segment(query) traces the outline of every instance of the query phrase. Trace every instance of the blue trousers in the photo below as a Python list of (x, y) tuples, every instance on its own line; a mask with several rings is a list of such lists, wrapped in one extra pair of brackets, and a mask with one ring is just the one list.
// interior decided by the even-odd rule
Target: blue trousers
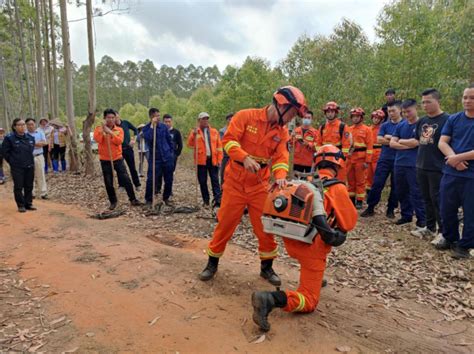
[(380, 201), (382, 191), (390, 174), (391, 182), (391, 188), (388, 203), (387, 210), (394, 210), (398, 205), (398, 200), (395, 181), (393, 172), (394, 166), (394, 160), (389, 160), (379, 159), (375, 170), (373, 183), (370, 191), (368, 195), (367, 203), (369, 208), (373, 209)]
[(152, 178), (153, 172), (153, 166), (155, 169), (155, 193), (157, 194), (159, 190), (158, 187), (161, 175), (163, 176), (164, 182), (163, 200), (166, 201), (170, 198), (172, 190), (174, 164), (174, 160), (164, 161), (157, 160), (153, 163), (150, 159), (147, 175), (146, 187), (145, 196), (145, 201), (150, 203), (152, 202), (153, 186)]
[(413, 212), (415, 212), (417, 220), (417, 225), (423, 227), (426, 225), (426, 220), (424, 204), (418, 184), (416, 176), (416, 167), (398, 166), (394, 166), (394, 175), (400, 206), (402, 219), (411, 221), (413, 217)]
[[(466, 248), (474, 248), (474, 179), (454, 176), (446, 174), (443, 174), (440, 185), (440, 208), (443, 225), (443, 237), (451, 243), (458, 242), (459, 247)], [(462, 237), (460, 239), (459, 228), (458, 211), (459, 207), (463, 207), (464, 221)]]

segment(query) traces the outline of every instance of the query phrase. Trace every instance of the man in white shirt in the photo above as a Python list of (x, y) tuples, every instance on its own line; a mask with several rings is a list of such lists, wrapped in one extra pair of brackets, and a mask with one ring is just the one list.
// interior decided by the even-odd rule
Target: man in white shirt
[(27, 130), (28, 134), (29, 134), (35, 138), (35, 147), (33, 151), (35, 169), (34, 174), (35, 186), (33, 189), (33, 198), (36, 194), (36, 192), (38, 189), (41, 199), (47, 199), (47, 187), (45, 175), (45, 162), (43, 152), (43, 147), (48, 145), (44, 132), (40, 129), (36, 129), (36, 121), (32, 118), (26, 119)]

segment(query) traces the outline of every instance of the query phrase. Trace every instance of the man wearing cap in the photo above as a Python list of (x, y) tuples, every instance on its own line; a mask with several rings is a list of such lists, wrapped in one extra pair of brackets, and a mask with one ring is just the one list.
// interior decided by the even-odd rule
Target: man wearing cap
[[(39, 125), (38, 130), (43, 132), (46, 138), (47, 143), (48, 142), (50, 141), (50, 137), (53, 130), (53, 127), (49, 124), (49, 120), (46, 118), (41, 118), (39, 122)], [(44, 166), (45, 172), (46, 174), (51, 163), (51, 160), (49, 150), (49, 144), (43, 146), (43, 153), (45, 165)]]
[(223, 153), (222, 144), (217, 130), (209, 125), (209, 114), (205, 112), (201, 112), (198, 116), (198, 127), (193, 129), (190, 133), (187, 142), (188, 146), (194, 149), (194, 160), (197, 167), (197, 174), (204, 206), (209, 206), (210, 202), (210, 197), (207, 185), (207, 175), (209, 174), (214, 199), (213, 206), (220, 206), (221, 200), (221, 191), (219, 183), (219, 167), (223, 157)]
[(277, 286), (281, 285), (281, 280), (273, 269), (273, 260), (278, 254), (278, 247), (273, 235), (264, 232), (261, 218), (265, 201), (268, 195), (270, 176), (274, 176), (274, 183), (273, 188), (283, 188), (286, 184), (286, 179), (289, 168), (289, 158), (288, 145), (289, 137), (286, 125), (297, 115), (303, 117), (307, 111), (307, 105), (303, 93), (295, 87), (285, 86), (278, 89), (273, 96), (273, 104), (267, 106), (260, 109), (247, 109), (237, 112), (233, 117), (222, 142), (230, 160), (225, 172), (225, 184), (221, 205), (218, 214), (218, 222), (207, 250), (209, 256), (207, 266), (199, 275), (200, 280), (207, 281), (213, 278), (217, 271), (219, 260), (241, 219), (246, 207), (259, 245), (258, 249), (261, 262), (261, 269), (260, 276)]

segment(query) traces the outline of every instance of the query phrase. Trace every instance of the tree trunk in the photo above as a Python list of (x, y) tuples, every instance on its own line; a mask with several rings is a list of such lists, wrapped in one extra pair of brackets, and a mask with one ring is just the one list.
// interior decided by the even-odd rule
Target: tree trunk
[(51, 119), (53, 102), (52, 92), (51, 85), (52, 87), (51, 79), (51, 75), (50, 52), (48, 34), (48, 13), (47, 9), (46, 0), (41, 0), (42, 11), (43, 19), (43, 31), (44, 45), (43, 43), (44, 48), (45, 68), (46, 84), (47, 90), (48, 106), (48, 110), (49, 116)]
[(57, 118), (59, 113), (58, 92), (57, 77), (58, 79), (57, 70), (57, 60), (55, 32), (55, 20), (53, 8), (53, 1), (49, 0), (49, 12), (50, 30), (51, 44), (52, 66), (51, 80), (52, 100), (52, 108), (51, 110), (52, 114), (52, 118)]
[[(20, 99), (16, 101), (17, 105), (11, 107), (11, 112), (12, 116), (19, 117), (23, 115), (24, 90), (23, 85), (23, 81), (21, 78), (20, 65), (15, 65), (15, 73), (14, 82), (19, 83)], [(15, 26), (15, 22), (13, 17), (14, 12), (10, 5), (10, 1), (6, 1), (7, 10), (9, 17), (9, 22), (10, 26), (9, 28), (12, 34), (11, 37), (11, 42), (13, 50), (15, 63), (18, 64), (20, 61), (18, 53), (18, 47), (16, 39), (16, 36), (18, 32)], [(11, 106), (15, 103), (11, 102)]]
[(69, 32), (67, 15), (66, 0), (59, 0), (60, 8), (61, 21), (62, 35), (62, 42), (65, 74), (66, 96), (66, 110), (69, 128), (70, 130), (70, 147), (69, 151), (70, 157), (70, 169), (73, 173), (78, 171), (78, 158), (77, 149), (76, 132), (73, 99), (72, 64), (71, 60)]
[(91, 145), (90, 132), (95, 120), (96, 110), (96, 73), (94, 53), (93, 30), (92, 23), (93, 19), (92, 14), (92, 0), (86, 0), (87, 24), (88, 46), (89, 68), (89, 95), (88, 114), (83, 124), (84, 155), (85, 163), (85, 175), (93, 175), (95, 171), (94, 167), (94, 163)]
[(40, 7), (39, 0), (35, 0), (35, 8), (36, 12), (35, 25), (35, 38), (36, 56), (37, 78), (37, 86), (36, 90), (37, 98), (37, 113), (39, 118), (45, 117), (44, 85), (43, 76), (43, 65), (41, 53), (42, 53), (41, 46), (41, 34), (40, 27), (41, 29), (40, 11)]
[(19, 8), (18, 4), (18, 0), (14, 0), (15, 14), (16, 23), (17, 27), (20, 44), (20, 48), (22, 57), (23, 68), (26, 81), (28, 101), (29, 107), (29, 112), (30, 116), (33, 116), (33, 107), (31, 93), (29, 76), (26, 63), (26, 57), (24, 41), (22, 30), (22, 26), (20, 18)]
[(5, 129), (8, 130), (10, 126), (9, 108), (9, 103), (7, 89), (5, 84), (6, 80), (4, 73), (3, 60), (3, 58), (0, 54), (0, 80), (2, 88), (2, 94), (4, 106), (4, 113)]

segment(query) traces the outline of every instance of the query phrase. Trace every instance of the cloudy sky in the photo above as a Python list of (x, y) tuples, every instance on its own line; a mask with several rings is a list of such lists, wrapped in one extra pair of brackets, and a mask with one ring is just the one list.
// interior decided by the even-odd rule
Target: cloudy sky
[[(333, 28), (344, 17), (355, 21), (363, 27), (370, 40), (375, 40), (374, 26), (378, 15), (387, 0), (190, 0), (120, 0), (120, 8), (127, 10), (119, 14), (115, 12), (102, 17), (95, 17), (96, 55), (97, 62), (104, 55), (109, 55), (117, 61), (152, 59), (157, 67), (164, 64), (171, 66), (192, 64), (206, 66), (217, 65), (221, 69), (230, 64), (241, 64), (248, 55), (267, 58), (273, 65), (284, 57), (300, 35), (330, 34)], [(86, 21), (70, 22), (72, 53), (73, 61), (81, 65), (87, 63), (87, 44)], [(74, 5), (69, 5), (68, 11), (69, 20), (85, 18), (85, 7), (78, 8)], [(111, 7), (102, 5), (102, 0), (94, 0), (93, 3), (102, 8), (105, 13)]]

